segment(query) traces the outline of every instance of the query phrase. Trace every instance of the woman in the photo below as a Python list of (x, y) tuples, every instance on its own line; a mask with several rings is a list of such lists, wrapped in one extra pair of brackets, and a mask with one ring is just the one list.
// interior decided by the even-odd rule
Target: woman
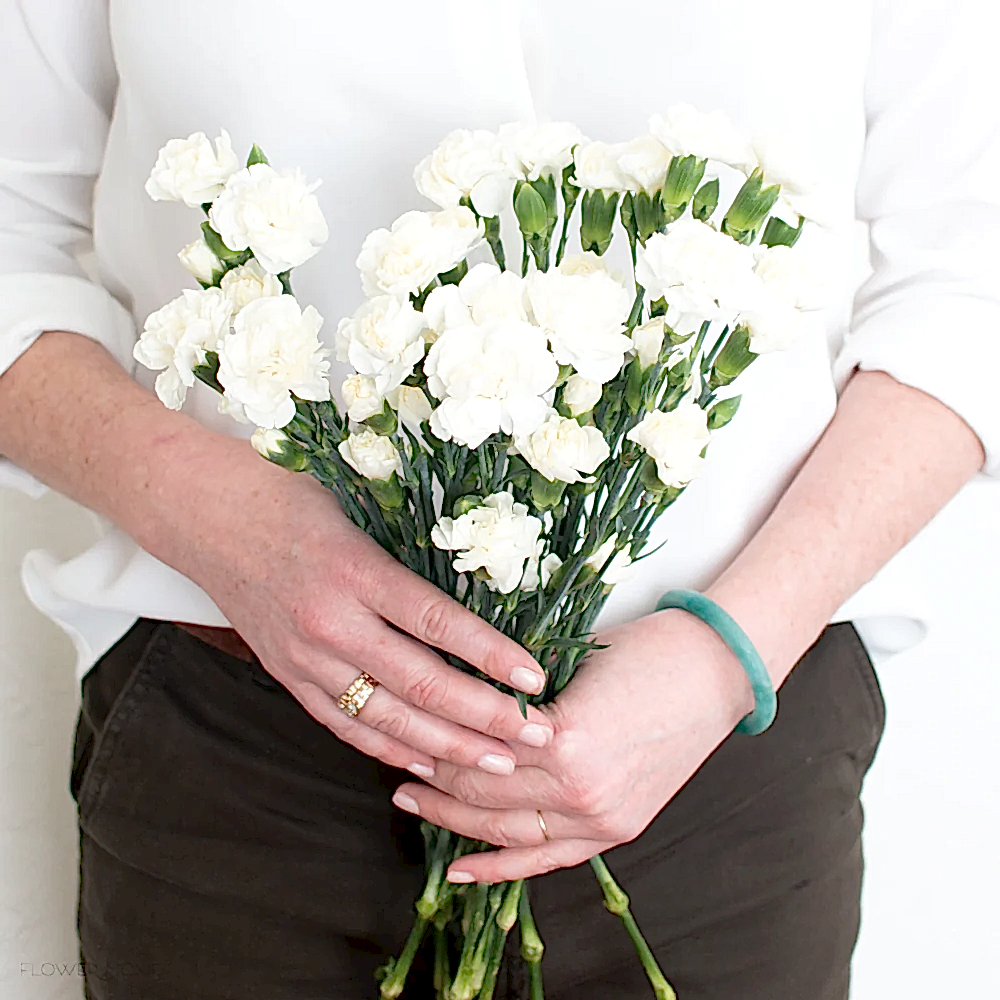
[[(504, 847), (453, 864), (453, 882), (541, 876), (534, 891), (549, 997), (645, 997), (643, 973), (580, 862), (604, 851), (662, 965), (683, 998), (846, 998), (861, 879), (859, 788), (880, 738), (883, 708), (869, 660), (849, 623), (826, 628), (840, 607), (980, 469), (996, 472), (1000, 420), (965, 365), (989, 353), (998, 317), (996, 69), (972, 2), (771, 3), (766, 14), (736, 1), (615, 4), (386, 3), (360, 8), (302, 2), (3, 0), (4, 92), (21, 95), (4, 108), (0, 217), (0, 447), (7, 481), (58, 488), (117, 525), (95, 548), (59, 568), (36, 557), (25, 569), (32, 598), (75, 637), (85, 678), (73, 782), (81, 819), (80, 935), (89, 997), (309, 1000), (371, 996), (371, 971), (402, 944), (421, 875), (416, 815)], [(411, 166), (449, 130), (535, 117), (575, 120), (588, 135), (614, 140), (640, 133), (649, 114), (683, 101), (724, 109), (746, 130), (790, 135), (822, 167), (836, 304), (824, 313), (825, 334), (748, 373), (741, 418), (718, 439), (709, 470), (662, 522), (672, 541), (611, 597), (597, 651), (556, 704), (523, 720), (511, 700), (444, 664), (442, 649), (527, 692), (540, 688), (539, 668), (523, 650), (397, 564), (356, 530), (316, 484), (261, 461), (199, 391), (175, 414), (130, 377), (134, 324), (175, 293), (188, 215), (148, 203), (141, 188), (157, 149), (167, 138), (218, 125), (325, 180), (321, 198), (335, 238), (298, 279), (298, 292), (332, 321), (355, 307), (353, 260), (364, 234), (413, 206)], [(670, 585), (699, 586), (745, 627), (781, 690), (778, 722), (760, 738), (729, 736), (753, 700), (740, 664), (712, 631), (680, 610), (650, 613)], [(356, 720), (337, 708), (337, 698), (364, 669), (382, 683)], [(103, 288), (86, 280), (73, 254), (92, 226)], [(858, 219), (870, 225), (872, 273), (856, 271), (855, 197)], [(522, 969), (513, 953), (497, 996), (527, 996)], [(886, 598), (864, 590), (851, 606), (868, 617), (888, 613)]]

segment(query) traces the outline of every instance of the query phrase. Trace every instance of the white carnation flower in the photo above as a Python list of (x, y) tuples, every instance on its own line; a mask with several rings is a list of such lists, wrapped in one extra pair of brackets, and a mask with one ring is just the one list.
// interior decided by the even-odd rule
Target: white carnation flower
[(611, 267), (607, 259), (591, 251), (585, 251), (580, 253), (566, 255), (558, 267), (558, 271), (567, 275), (586, 275), (598, 273), (609, 276), (624, 288), (628, 288), (629, 280), (623, 272)]
[(501, 492), (485, 497), (482, 506), (476, 507), (457, 518), (442, 517), (432, 529), (432, 541), (437, 548), (459, 552), (453, 564), (456, 572), (472, 572), (482, 569), (488, 575), (487, 586), (502, 593), (510, 593), (518, 587), (525, 573), (525, 563), (536, 556), (537, 545), (542, 528), (542, 520), (528, 513), (527, 505), (515, 502), (511, 492)]
[(653, 115), (649, 122), (649, 131), (672, 155), (683, 157), (693, 155), (699, 159), (710, 159), (718, 161), (748, 173), (754, 162), (754, 155), (747, 137), (742, 134), (721, 110), (704, 113), (687, 104), (678, 104), (668, 108), (663, 116)]
[(224, 266), (202, 237), (184, 246), (178, 254), (178, 258), (182, 266), (194, 277), (204, 283), (209, 285), (213, 283), (217, 274), (224, 271)]
[(357, 261), (365, 294), (371, 296), (386, 293), (402, 298), (417, 294), (431, 283), (439, 273), (450, 271), (462, 261), (468, 253), (482, 242), (484, 229), (470, 208), (461, 206), (434, 213), (414, 211), (405, 213), (394, 222), (391, 229), (377, 229), (367, 236)]
[(447, 329), (472, 323), (471, 313), (456, 284), (450, 284), (435, 287), (426, 298), (421, 314), (428, 329), (424, 333), (425, 344), (431, 344)]
[(522, 179), (533, 180), (549, 174), (559, 174), (573, 161), (573, 148), (586, 139), (576, 126), (568, 122), (536, 123), (508, 123), (499, 129), (499, 139), (514, 166), (517, 176)]
[(458, 285), (461, 300), (468, 308), (472, 322), (480, 325), (493, 319), (507, 319), (527, 321), (526, 295), (525, 280), (512, 271), (503, 271), (494, 263), (480, 263), (472, 268)]
[(280, 173), (268, 164), (257, 163), (233, 175), (209, 212), (210, 223), (228, 248), (235, 251), (250, 249), (265, 270), (279, 274), (304, 263), (316, 254), (329, 237), (328, 227), (314, 192), (320, 182), (308, 184), (300, 171)]
[(230, 317), (230, 303), (218, 288), (202, 290), (184, 290), (180, 296), (150, 315), (147, 319), (142, 333), (133, 350), (135, 359), (152, 370), (162, 370), (155, 383), (156, 394), (169, 409), (181, 409), (188, 389), (195, 384), (194, 366), (206, 363), (206, 351), (218, 351), (220, 342), (229, 329)]
[(712, 437), (707, 427), (707, 414), (691, 398), (686, 398), (673, 410), (667, 413), (657, 410), (648, 414), (625, 436), (637, 444), (655, 461), (659, 479), (667, 487), (681, 487), (697, 477), (704, 462), (701, 453)]
[(807, 325), (806, 319), (800, 311), (789, 305), (775, 301), (758, 310), (745, 313), (741, 318), (741, 324), (745, 326), (749, 333), (749, 350), (755, 354), (764, 354), (789, 348), (801, 337)]
[(218, 378), (230, 400), (243, 406), (249, 419), (260, 427), (282, 428), (295, 417), (295, 404), (292, 393), (302, 399), (320, 401), (328, 399), (330, 395), (327, 373), (329, 369), (328, 352), (321, 347), (318, 334), (323, 322), (315, 307), (309, 306), (303, 311), (292, 295), (259, 298), (244, 307), (235, 318), (232, 333), (222, 339), (219, 350), (220, 366)]
[(739, 313), (759, 305), (762, 281), (755, 273), (753, 251), (704, 223), (693, 219), (684, 219), (670, 226), (666, 234), (657, 233), (650, 237), (644, 248), (639, 248), (635, 273), (637, 282), (647, 290), (653, 299), (664, 297), (674, 312), (667, 320), (680, 332), (685, 332), (674, 314), (682, 314), (690, 318), (690, 327), (696, 329), (702, 322), (720, 320), (730, 322)]
[(222, 131), (214, 146), (203, 132), (194, 133), (186, 139), (171, 139), (160, 151), (155, 165), (145, 186), (146, 193), (154, 200), (180, 201), (190, 207), (198, 207), (215, 199), (220, 193), (231, 176), (239, 170), (240, 164), (233, 151), (228, 132)]
[(431, 415), (431, 430), (441, 440), (452, 440), (475, 449), (490, 435), (501, 430), (508, 434), (529, 435), (544, 419), (548, 408), (542, 397), (554, 384), (558, 376), (558, 364), (547, 348), (545, 334), (535, 326), (519, 321), (495, 320), (481, 326), (472, 324), (448, 329), (432, 346), (423, 365), (430, 392), (441, 402)]
[(366, 375), (354, 374), (345, 380), (341, 388), (341, 393), (349, 418), (356, 422), (361, 422), (383, 411), (385, 398), (377, 389), (374, 379)]
[(285, 291), (277, 276), (264, 270), (257, 260), (250, 260), (245, 264), (228, 271), (221, 280), (220, 287), (230, 301), (233, 313), (237, 313), (249, 303), (263, 297), (279, 296)]
[(587, 379), (578, 374), (572, 374), (562, 389), (562, 402), (569, 410), (572, 416), (576, 417), (593, 409), (601, 399), (603, 386), (600, 382)]
[(468, 198), (477, 213), (486, 218), (498, 216), (503, 209), (511, 204), (514, 179), (508, 160), (496, 135), (486, 130), (472, 131), (461, 129), (450, 132), (434, 151), (418, 164), (413, 175), (418, 191), (443, 209), (457, 207), (464, 198)]
[(537, 590), (540, 586), (544, 590), (563, 563), (561, 558), (554, 553), (550, 553), (543, 558), (541, 554), (546, 546), (545, 538), (540, 538), (536, 544), (535, 553), (528, 559), (520, 585), (520, 589), (525, 592), (531, 592)]
[(617, 541), (617, 533), (610, 536), (605, 543), (598, 548), (585, 564), (599, 574), (604, 570), (601, 581), (608, 588), (628, 579), (633, 574), (631, 557), (626, 549), (619, 550), (612, 557)]
[(603, 383), (613, 379), (622, 367), (625, 354), (632, 346), (631, 340), (622, 332), (632, 306), (632, 295), (607, 273), (599, 271), (588, 274), (567, 274), (558, 269), (546, 272), (533, 271), (527, 281), (528, 297), (535, 322), (546, 332), (554, 355), (560, 364), (571, 365), (586, 378)]
[(582, 426), (574, 419), (561, 417), (553, 410), (540, 426), (529, 434), (515, 437), (515, 447), (533, 469), (549, 480), (570, 483), (593, 481), (592, 473), (609, 457), (610, 449), (600, 430), (592, 426)]
[(272, 428), (257, 427), (251, 436), (250, 442), (253, 448), (263, 457), (270, 459), (280, 455), (289, 439), (283, 431)]
[(635, 351), (643, 368), (647, 368), (656, 363), (662, 350), (665, 332), (665, 322), (663, 316), (651, 320), (638, 327), (633, 331), (631, 339)]
[(621, 170), (619, 164), (620, 158), (625, 149), (625, 144), (609, 144), (598, 140), (579, 144), (574, 151), (574, 176), (576, 186), (582, 189), (615, 192), (625, 191), (628, 187), (628, 180)]
[(341, 320), (336, 331), (335, 346), (337, 361), (350, 362), (359, 373), (374, 378), (376, 390), (381, 396), (401, 384), (413, 371), (415, 366), (424, 355), (425, 346), (422, 335), (425, 325), (421, 313), (415, 310), (410, 301), (389, 295), (380, 295), (363, 303), (352, 317)]
[(400, 422), (414, 431), (419, 431), (422, 424), (430, 419), (432, 411), (432, 406), (423, 391), (419, 387), (402, 385), (387, 393), (387, 398), (391, 406), (396, 410)]
[(764, 186), (780, 185), (780, 198), (776, 205), (776, 214), (782, 214), (782, 207), (822, 226), (830, 226), (836, 222), (836, 212), (822, 192), (815, 165), (809, 162), (802, 148), (787, 137), (775, 134), (766, 134), (753, 138), (753, 163), (762, 173)]
[(803, 311), (818, 309), (823, 306), (827, 294), (820, 277), (825, 270), (798, 249), (780, 245), (774, 247), (757, 249), (755, 272), (762, 281), (763, 293), (760, 304), (742, 315), (741, 320), (750, 333), (749, 349), (758, 355), (789, 348), (808, 328), (809, 322)]
[(623, 145), (619, 152), (618, 167), (625, 179), (627, 189), (633, 192), (644, 191), (651, 194), (663, 186), (672, 157), (670, 153), (662, 143), (651, 134), (634, 139)]
[(402, 464), (398, 450), (389, 437), (380, 435), (369, 428), (359, 433), (352, 433), (337, 447), (341, 457), (360, 475), (369, 480), (388, 480), (394, 473), (402, 475)]

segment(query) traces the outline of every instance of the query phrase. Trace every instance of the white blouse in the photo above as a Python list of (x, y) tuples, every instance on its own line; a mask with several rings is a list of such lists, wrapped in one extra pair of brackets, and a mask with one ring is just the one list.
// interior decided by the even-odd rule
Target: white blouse
[[(170, 137), (228, 129), (238, 150), (259, 142), (273, 162), (324, 180), (319, 193), (333, 236), (324, 250), (296, 273), (296, 294), (326, 316), (326, 335), (361, 302), (354, 260), (367, 232), (422, 204), (412, 185), (412, 168), (450, 129), (532, 119), (573, 120), (589, 137), (618, 142), (643, 132), (649, 115), (680, 101), (724, 110), (749, 133), (777, 133), (795, 140), (830, 197), (831, 226), (811, 233), (829, 251), (833, 303), (822, 315), (824, 333), (754, 364), (739, 381), (745, 399), (737, 420), (715, 436), (706, 470), (661, 521), (650, 544), (670, 541), (613, 592), (602, 621), (609, 624), (647, 613), (668, 586), (703, 586), (734, 556), (764, 518), (834, 413), (837, 387), (854, 367), (882, 370), (943, 400), (973, 427), (987, 448), (987, 474), (1000, 472), (1000, 416), (994, 391), (1000, 336), (1000, 67), (980, 0), (840, 0), (830, 3), (795, 0), (617, 0), (391, 0), (353, 4), (304, 0), (0, 0), (0, 373), (46, 329), (73, 330), (99, 341), (131, 372), (136, 325), (191, 282), (176, 260), (177, 249), (198, 235), (196, 212), (149, 201), (142, 188), (159, 147)], [(101, 542), (66, 563), (35, 551), (23, 567), (28, 594), (76, 641), (81, 673), (140, 616), (215, 625), (226, 623), (208, 595), (109, 525)], [(919, 597), (875, 579), (837, 617), (923, 616)], [(245, 433), (217, 411), (214, 393), (199, 384), (185, 408), (208, 426)], [(45, 487), (1, 459), (0, 482), (37, 492)]]

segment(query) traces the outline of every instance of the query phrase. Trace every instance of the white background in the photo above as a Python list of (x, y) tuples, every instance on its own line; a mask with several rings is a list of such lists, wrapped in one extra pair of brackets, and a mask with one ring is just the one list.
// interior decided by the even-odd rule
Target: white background
[[(1000, 864), (997, 859), (1000, 681), (1000, 636), (997, 631), (1000, 578), (1000, 485), (966, 492), (904, 553), (894, 570), (934, 577), (940, 599), (927, 642), (883, 665), (879, 674), (888, 705), (887, 733), (865, 789), (867, 876), (852, 1000), (892, 1000), (930, 996), (976, 1000), (1000, 997)], [(85, 513), (53, 494), (37, 502), (0, 489), (0, 995), (6, 1000), (81, 1000), (75, 941), (76, 833), (74, 810), (67, 788), (77, 696), (70, 642), (29, 605), (19, 590), (18, 569), (24, 551), (42, 546), (67, 555), (83, 549), (92, 532)]]

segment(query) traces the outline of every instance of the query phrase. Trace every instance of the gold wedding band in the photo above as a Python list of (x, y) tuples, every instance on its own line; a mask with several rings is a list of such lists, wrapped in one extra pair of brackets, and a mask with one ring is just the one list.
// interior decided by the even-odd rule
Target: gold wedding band
[(547, 842), (552, 841), (548, 831), (547, 826), (540, 810), (536, 810), (537, 814), (538, 823), (545, 841)]
[(362, 672), (341, 695), (338, 701), (339, 708), (352, 718), (356, 718), (376, 688), (380, 683), (366, 672)]

